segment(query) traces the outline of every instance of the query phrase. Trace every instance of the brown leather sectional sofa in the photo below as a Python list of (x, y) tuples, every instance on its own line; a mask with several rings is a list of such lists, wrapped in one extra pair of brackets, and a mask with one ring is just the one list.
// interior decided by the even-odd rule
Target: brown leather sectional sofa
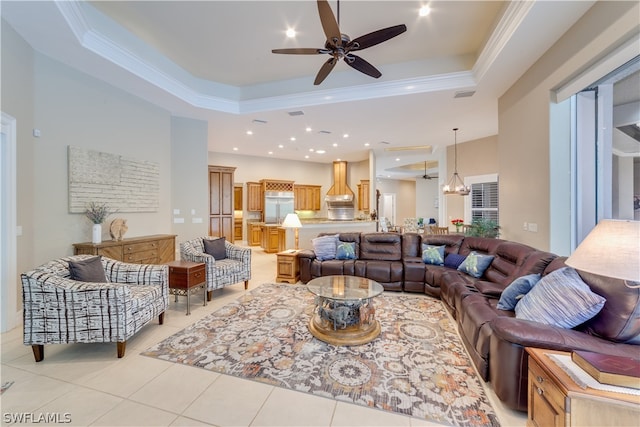
[[(306, 283), (313, 278), (330, 275), (352, 275), (369, 278), (382, 284), (386, 290), (424, 293), (441, 299), (456, 320), (459, 332), (466, 348), (479, 373), (485, 381), (490, 381), (497, 396), (510, 408), (522, 411), (527, 411), (527, 383), (528, 361), (524, 348), (528, 346), (557, 350), (587, 350), (611, 354), (637, 356), (640, 352), (640, 289), (629, 288), (621, 281), (579, 272), (582, 278), (594, 292), (606, 298), (606, 304), (595, 317), (573, 329), (566, 329), (516, 318), (513, 311), (500, 310), (496, 306), (503, 290), (515, 279), (525, 275), (537, 273), (544, 276), (557, 269), (564, 267), (565, 258), (518, 243), (497, 239), (469, 237), (458, 235), (424, 235), (413, 233), (342, 233), (337, 236), (344, 242), (355, 242), (356, 260), (317, 260), (313, 251), (305, 249), (299, 253), (301, 281)], [(479, 280), (450, 267), (425, 264), (422, 260), (422, 243), (445, 246), (445, 254), (468, 255), (471, 251), (495, 256), (492, 263)]]

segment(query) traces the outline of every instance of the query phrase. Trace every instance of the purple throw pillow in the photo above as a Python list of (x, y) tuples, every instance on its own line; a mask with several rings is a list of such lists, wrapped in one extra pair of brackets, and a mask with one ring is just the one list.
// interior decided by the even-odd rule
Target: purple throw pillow
[(466, 258), (466, 256), (461, 255), (451, 253), (453, 254), (448, 254), (445, 258), (444, 262), (444, 266), (449, 268), (456, 269), (463, 263)]

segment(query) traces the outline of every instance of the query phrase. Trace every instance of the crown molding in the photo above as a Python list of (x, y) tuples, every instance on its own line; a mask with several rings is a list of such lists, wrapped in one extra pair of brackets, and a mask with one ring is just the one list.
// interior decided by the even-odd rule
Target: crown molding
[(481, 81), (492, 65), (498, 58), (508, 42), (530, 12), (536, 2), (535, 0), (529, 1), (516, 1), (508, 2), (506, 9), (492, 34), (486, 43), (473, 67), (472, 71), (476, 81)]
[[(56, 1), (56, 6), (82, 47), (192, 106), (203, 109), (238, 114), (326, 104), (339, 102), (370, 99), (407, 94), (476, 87), (476, 82), (471, 71), (464, 71), (432, 76), (427, 76), (328, 89), (306, 90), (302, 92), (258, 98), (252, 97), (250, 88), (242, 88), (203, 80), (196, 78), (174, 63), (152, 50), (114, 22), (95, 11), (87, 9), (83, 2), (73, 1)], [(282, 85), (283, 82), (276, 82), (272, 85)], [(239, 100), (241, 93), (245, 99)]]

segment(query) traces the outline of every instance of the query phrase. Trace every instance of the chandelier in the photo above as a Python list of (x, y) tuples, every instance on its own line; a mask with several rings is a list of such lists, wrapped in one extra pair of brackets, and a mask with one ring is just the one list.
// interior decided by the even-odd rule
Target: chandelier
[(470, 187), (465, 185), (463, 180), (460, 176), (457, 171), (457, 134), (458, 128), (454, 128), (454, 172), (453, 174), (445, 186), (443, 186), (443, 192), (445, 195), (456, 194), (464, 196), (470, 194)]

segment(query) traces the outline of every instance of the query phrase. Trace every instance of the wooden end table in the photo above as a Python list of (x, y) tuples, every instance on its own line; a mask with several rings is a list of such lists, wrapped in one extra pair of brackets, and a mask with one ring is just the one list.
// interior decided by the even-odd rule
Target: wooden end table
[(276, 254), (277, 258), (277, 273), (276, 282), (285, 282), (291, 284), (296, 284), (299, 280), (300, 274), (298, 258), (298, 250), (287, 250)]
[(598, 390), (590, 388), (583, 389), (559, 366), (547, 356), (551, 354), (568, 355), (571, 353), (535, 348), (526, 348), (529, 357), (528, 386), (528, 412), (527, 427), (605, 425), (637, 425), (640, 415), (640, 396)]
[(191, 315), (190, 308), (190, 294), (195, 290), (201, 287), (203, 288), (204, 306), (207, 306), (206, 272), (204, 263), (199, 263), (188, 261), (184, 261), (180, 260), (167, 263), (169, 270), (169, 293), (175, 295), (175, 300), (177, 303), (179, 295), (187, 297), (187, 315)]

